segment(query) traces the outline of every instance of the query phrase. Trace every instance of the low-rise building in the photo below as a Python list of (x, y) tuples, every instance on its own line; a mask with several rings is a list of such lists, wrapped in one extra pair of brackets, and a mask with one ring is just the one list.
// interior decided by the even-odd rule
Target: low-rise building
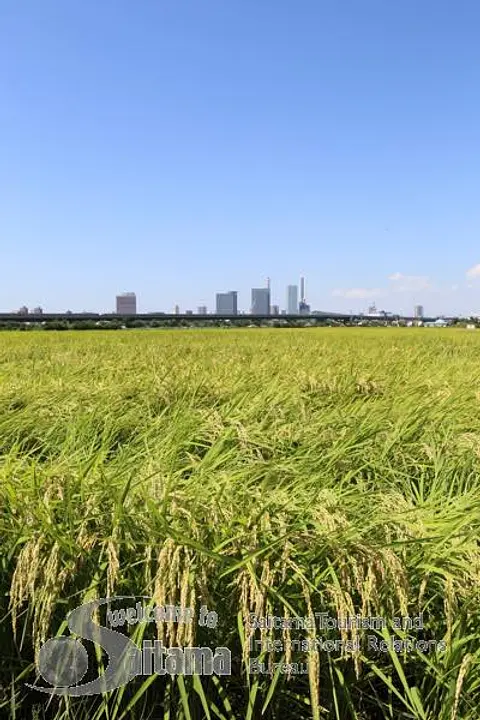
[(230, 292), (218, 293), (216, 295), (216, 315), (238, 315), (238, 295), (237, 291), (228, 291)]
[(123, 315), (136, 315), (137, 311), (137, 307), (136, 296), (134, 292), (127, 292), (116, 296), (116, 314)]

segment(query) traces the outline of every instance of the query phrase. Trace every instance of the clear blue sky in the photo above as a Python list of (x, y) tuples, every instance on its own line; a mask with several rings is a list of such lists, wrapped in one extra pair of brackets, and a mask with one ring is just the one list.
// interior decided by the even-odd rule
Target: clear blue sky
[(364, 310), (372, 300), (387, 310), (411, 312), (413, 302), (423, 303), (429, 313), (480, 311), (480, 232), (480, 3), (476, 0), (345, 0), (140, 0), (2, 0), (0, 12), (0, 311), (39, 304), (49, 311), (113, 311), (116, 292), (136, 291), (140, 311), (213, 307), (214, 292), (237, 288), (241, 309), (250, 307), (250, 288), (272, 280), (273, 302), (285, 307), (285, 286), (306, 274), (307, 298), (315, 310)]

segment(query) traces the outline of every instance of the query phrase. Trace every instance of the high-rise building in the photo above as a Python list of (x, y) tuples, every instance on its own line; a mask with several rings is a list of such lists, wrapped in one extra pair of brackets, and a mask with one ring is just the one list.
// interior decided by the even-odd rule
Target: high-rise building
[(186, 310), (185, 313), (187, 315), (193, 315), (193, 311), (191, 310)]
[(174, 314), (178, 315), (179, 313), (180, 315), (180, 309), (178, 305), (175, 305), (174, 312)]
[(275, 315), (279, 315), (279, 306), (277, 305), (273, 305), (271, 308), (271, 314)]
[(251, 294), (251, 314), (256, 315), (270, 315), (270, 287), (264, 288), (253, 288)]
[(310, 306), (307, 304), (305, 296), (305, 281), (304, 277), (300, 277), (300, 300), (299, 307), (298, 311), (300, 315), (306, 315), (310, 314)]
[(424, 309), (422, 305), (416, 305), (414, 309), (414, 317), (418, 319), (419, 319), (423, 318), (424, 314)]
[(33, 314), (38, 315), (39, 315), (43, 314), (43, 310), (42, 307), (38, 306), (33, 309)]
[(29, 311), (27, 306), (23, 306), (18, 310), (18, 314), (21, 315), (28, 315)]
[(137, 311), (136, 301), (136, 297), (135, 293), (131, 292), (127, 292), (116, 296), (116, 314), (123, 315), (135, 315)]
[(207, 313), (207, 306), (198, 306), (197, 310), (197, 314), (200, 315), (206, 315)]
[(287, 288), (287, 314), (298, 314), (298, 285), (289, 285)]
[(216, 314), (221, 315), (238, 315), (238, 302), (237, 298), (238, 294), (236, 290), (223, 293), (216, 293)]

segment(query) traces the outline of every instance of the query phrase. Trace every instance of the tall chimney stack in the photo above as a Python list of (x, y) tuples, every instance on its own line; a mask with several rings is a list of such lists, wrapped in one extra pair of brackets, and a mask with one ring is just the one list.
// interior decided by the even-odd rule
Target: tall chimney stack
[(304, 277), (301, 277), (300, 280), (300, 298), (302, 303), (306, 302), (305, 301), (305, 281)]

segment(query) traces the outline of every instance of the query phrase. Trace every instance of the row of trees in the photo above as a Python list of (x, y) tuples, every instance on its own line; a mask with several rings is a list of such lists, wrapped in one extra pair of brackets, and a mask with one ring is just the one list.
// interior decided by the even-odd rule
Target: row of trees
[[(220, 327), (224, 328), (239, 327), (278, 327), (347, 326), (358, 325), (376, 327), (382, 327), (394, 325), (403, 325), (407, 323), (400, 321), (388, 321), (380, 319), (364, 319), (359, 323), (353, 323), (347, 320), (323, 319), (307, 320), (297, 319), (293, 320), (273, 319), (264, 320), (251, 317), (246, 317), (230, 320), (217, 319), (213, 318), (199, 322), (186, 319), (145, 320), (135, 319), (120, 319), (99, 321), (89, 320), (79, 320), (71, 321), (65, 320), (48, 321), (41, 323), (27, 323), (19, 321), (0, 322), (0, 330), (20, 330), (24, 331), (53, 330), (59, 331), (66, 330), (115, 330), (137, 328), (177, 328)], [(468, 324), (478, 327), (480, 323), (476, 318), (454, 321), (453, 325), (464, 327)]]

